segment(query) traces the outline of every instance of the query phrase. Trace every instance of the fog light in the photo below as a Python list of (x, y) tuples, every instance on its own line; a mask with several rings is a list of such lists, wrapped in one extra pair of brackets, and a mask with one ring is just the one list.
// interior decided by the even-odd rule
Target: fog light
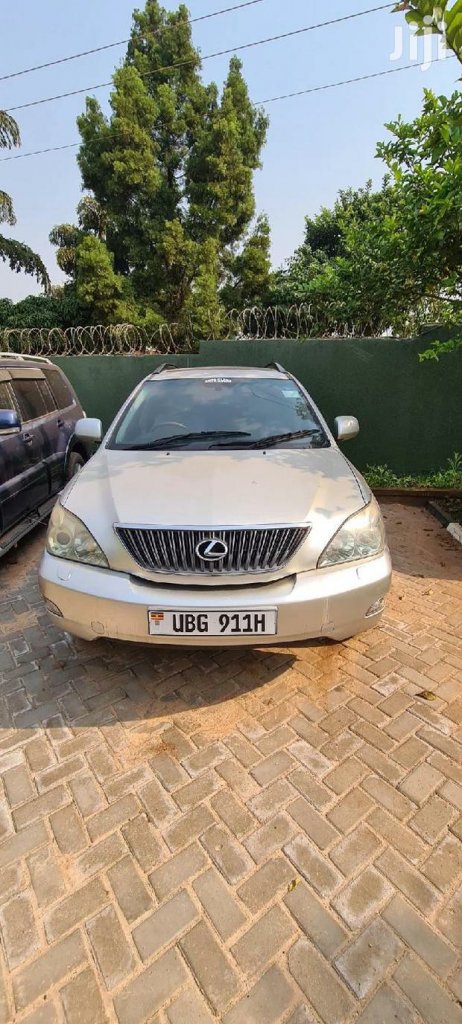
[(61, 611), (51, 600), (45, 599), (45, 607), (49, 613), (59, 617), (64, 617)]
[(383, 611), (385, 606), (385, 599), (382, 597), (376, 601), (373, 605), (371, 605), (366, 614), (366, 618), (372, 617), (377, 615)]

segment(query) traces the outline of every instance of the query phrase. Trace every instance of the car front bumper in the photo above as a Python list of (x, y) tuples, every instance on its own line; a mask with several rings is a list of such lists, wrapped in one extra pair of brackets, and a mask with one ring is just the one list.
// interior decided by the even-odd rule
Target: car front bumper
[[(86, 640), (94, 640), (101, 637), (146, 643), (198, 646), (275, 645), (323, 637), (342, 640), (376, 626), (381, 617), (384, 599), (390, 587), (392, 562), (386, 550), (381, 556), (358, 563), (302, 573), (270, 584), (240, 587), (190, 587), (153, 584), (127, 574), (59, 559), (45, 552), (40, 567), (40, 586), (53, 622), (57, 627)], [(149, 608), (168, 610), (213, 611), (219, 608), (227, 611), (278, 608), (278, 631), (276, 636), (177, 637), (150, 637), (148, 630), (148, 612)]]

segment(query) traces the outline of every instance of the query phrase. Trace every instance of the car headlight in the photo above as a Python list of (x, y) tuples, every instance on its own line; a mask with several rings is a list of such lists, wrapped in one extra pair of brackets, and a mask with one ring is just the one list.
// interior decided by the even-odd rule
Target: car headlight
[(54, 508), (50, 519), (47, 536), (46, 547), (48, 552), (56, 557), (108, 568), (108, 562), (104, 553), (92, 535), (79, 518), (64, 508), (61, 504), (57, 503)]
[(386, 541), (384, 525), (380, 509), (376, 500), (372, 499), (369, 505), (347, 519), (324, 550), (318, 562), (318, 568), (325, 567), (372, 557), (378, 555), (384, 550)]

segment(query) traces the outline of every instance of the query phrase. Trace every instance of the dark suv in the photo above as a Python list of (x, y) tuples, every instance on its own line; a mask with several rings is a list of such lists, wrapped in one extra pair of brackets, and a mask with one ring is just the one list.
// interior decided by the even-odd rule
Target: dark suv
[(0, 352), (0, 557), (50, 512), (57, 494), (69, 477), (79, 470), (86, 460), (86, 449), (73, 436), (76, 421), (84, 415), (76, 395), (64, 374), (49, 359)]

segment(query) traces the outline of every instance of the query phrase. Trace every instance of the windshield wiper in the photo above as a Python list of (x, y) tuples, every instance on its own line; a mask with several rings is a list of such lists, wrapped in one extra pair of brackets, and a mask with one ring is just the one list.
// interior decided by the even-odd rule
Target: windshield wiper
[(124, 450), (133, 451), (154, 450), (160, 448), (170, 447), (175, 445), (197, 441), (219, 438), (235, 438), (250, 437), (251, 433), (239, 431), (202, 431), (198, 432), (193, 432), (161, 438), (154, 441), (142, 444), (123, 446)]
[(272, 447), (280, 443), (284, 443), (311, 437), (314, 435), (322, 435), (320, 428), (313, 428), (308, 430), (302, 430), (294, 432), (277, 434), (261, 439), (249, 445), (248, 447), (257, 449), (260, 448)]

